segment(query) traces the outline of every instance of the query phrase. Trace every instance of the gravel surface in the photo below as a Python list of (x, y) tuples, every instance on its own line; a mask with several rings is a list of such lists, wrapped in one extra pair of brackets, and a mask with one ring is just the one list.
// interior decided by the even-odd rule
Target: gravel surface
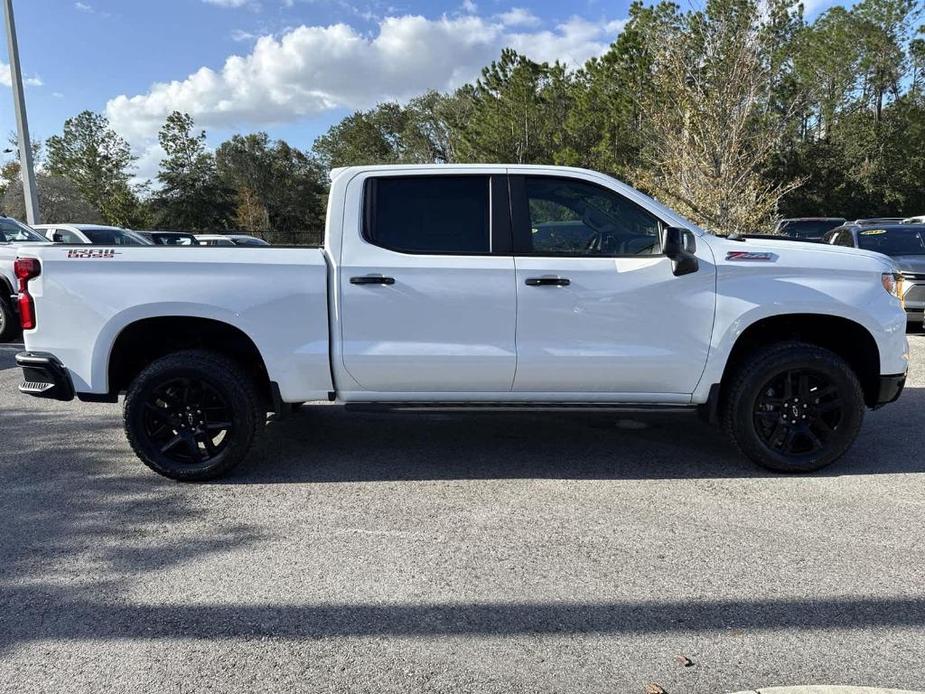
[(159, 478), (136, 461), (122, 437), (119, 406), (45, 402), (16, 394), (15, 346), (0, 346), (0, 658), (0, 690), (7, 692), (447, 691), (639, 692), (655, 682), (669, 692), (724, 692), (809, 683), (925, 689), (925, 336), (912, 335), (912, 380), (900, 402), (869, 415), (857, 445), (843, 460), (823, 472), (801, 477), (772, 475), (735, 456), (720, 434), (690, 416), (351, 414), (336, 406), (307, 407), (285, 422), (272, 422), (252, 457), (230, 479), (205, 485), (182, 485)]

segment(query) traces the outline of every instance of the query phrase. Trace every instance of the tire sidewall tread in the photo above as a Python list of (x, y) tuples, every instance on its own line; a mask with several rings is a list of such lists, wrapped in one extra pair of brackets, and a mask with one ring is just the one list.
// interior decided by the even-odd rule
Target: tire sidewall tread
[[(723, 422), (727, 435), (742, 454), (763, 467), (776, 472), (799, 473), (816, 471), (838, 460), (853, 443), (862, 425), (866, 407), (862, 388), (855, 373), (845, 360), (830, 350), (804, 342), (792, 341), (773, 345), (752, 353), (735, 372), (724, 398)], [(754, 399), (775, 371), (788, 368), (813, 367), (836, 378), (845, 402), (844, 421), (839, 426), (838, 441), (809, 460), (794, 461), (783, 455), (771, 451), (758, 437), (753, 420)]]
[[(243, 460), (251, 448), (259, 428), (261, 409), (258, 405), (259, 400), (254, 383), (240, 364), (220, 354), (203, 350), (186, 350), (167, 355), (153, 362), (139, 373), (128, 388), (123, 409), (123, 423), (129, 444), (143, 463), (160, 475), (179, 481), (203, 481), (220, 477), (226, 474)], [(233, 411), (234, 425), (233, 440), (212, 464), (205, 466), (195, 466), (173, 463), (150, 449), (141, 430), (141, 413), (149, 391), (165, 379), (185, 375), (203, 377), (213, 386), (224, 392)]]

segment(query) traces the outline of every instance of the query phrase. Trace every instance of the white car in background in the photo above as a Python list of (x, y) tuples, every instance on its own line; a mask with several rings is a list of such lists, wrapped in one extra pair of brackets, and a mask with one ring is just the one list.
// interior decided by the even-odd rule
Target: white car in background
[(917, 216), (909, 217), (902, 220), (901, 224), (925, 224), (925, 215), (921, 215)]
[(47, 239), (55, 243), (72, 244), (87, 244), (112, 246), (116, 245), (125, 246), (140, 246), (153, 245), (151, 242), (132, 231), (118, 227), (93, 224), (37, 224), (34, 228)]
[(18, 306), (18, 281), (14, 273), (14, 263), (18, 250), (27, 245), (48, 245), (47, 239), (13, 218), (0, 216), (0, 343), (7, 342), (19, 333)]
[(248, 246), (252, 247), (259, 246), (270, 246), (268, 242), (253, 236), (245, 234), (200, 234), (195, 236), (202, 246), (223, 246), (227, 247), (236, 246)]

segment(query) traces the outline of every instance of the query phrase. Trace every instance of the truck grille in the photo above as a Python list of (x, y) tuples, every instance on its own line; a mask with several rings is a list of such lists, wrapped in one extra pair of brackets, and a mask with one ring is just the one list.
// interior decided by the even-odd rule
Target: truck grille
[(904, 300), (908, 303), (918, 303), (925, 302), (925, 284), (915, 284), (904, 294)]
[(905, 280), (912, 281), (925, 281), (925, 273), (915, 273), (903, 272), (902, 275)]

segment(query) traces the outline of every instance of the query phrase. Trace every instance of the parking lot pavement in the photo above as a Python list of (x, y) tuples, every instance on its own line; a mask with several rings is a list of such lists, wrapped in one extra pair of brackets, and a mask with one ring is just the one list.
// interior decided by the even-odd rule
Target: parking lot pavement
[(627, 419), (601, 415), (444, 415), (348, 414), (335, 405), (304, 409), (285, 422), (271, 423), (256, 454), (229, 479), (206, 485), (181, 485), (159, 478), (134, 459), (120, 431), (120, 406), (36, 401), (16, 394), (15, 348), (0, 347), (0, 688), (9, 692), (66, 691), (488, 691), (642, 692), (652, 682), (671, 692), (725, 692), (810, 683), (921, 689), (925, 678), (925, 454), (925, 336), (914, 335), (912, 380), (901, 402), (869, 415), (858, 443), (845, 459), (824, 472), (800, 477), (769, 474), (734, 456), (720, 435), (686, 414)]

